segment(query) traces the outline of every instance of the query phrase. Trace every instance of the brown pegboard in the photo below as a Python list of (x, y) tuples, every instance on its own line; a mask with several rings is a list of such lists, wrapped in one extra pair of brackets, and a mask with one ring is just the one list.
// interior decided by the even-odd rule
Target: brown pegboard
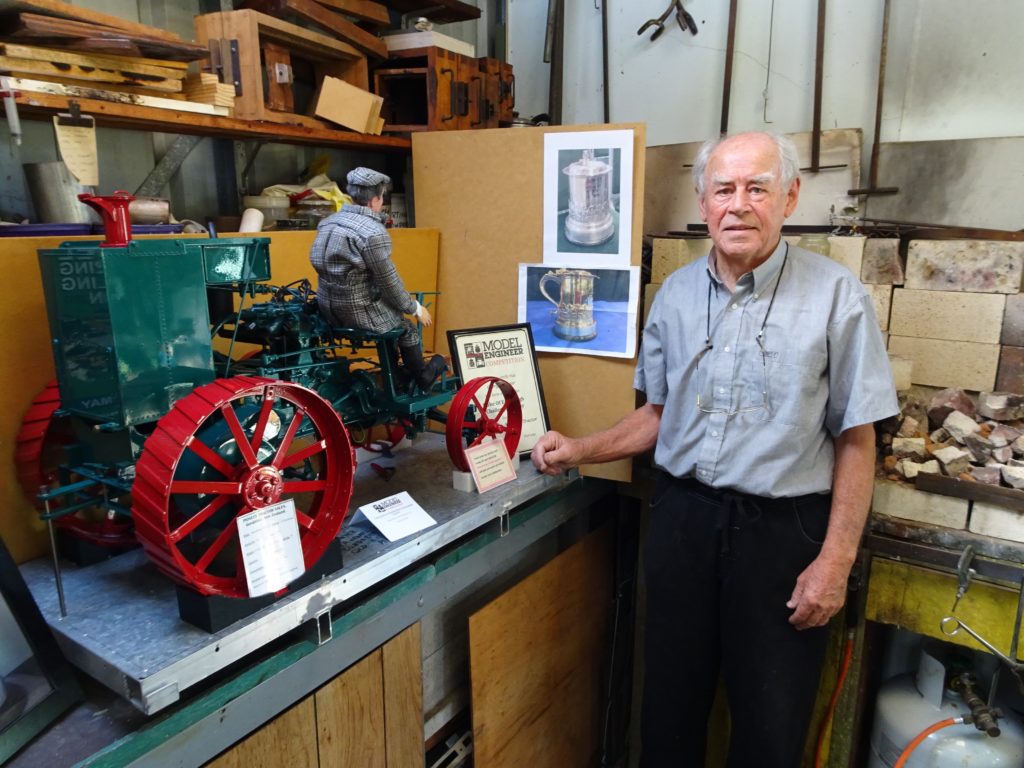
[[(442, 312), (438, 312), (436, 341), (442, 347), (446, 330), (516, 323), (517, 315), (518, 264), (543, 262), (543, 163), (544, 133), (554, 131), (634, 130), (632, 265), (640, 265), (645, 166), (645, 128), (643, 124), (615, 124), (609, 125), (419, 133), (412, 136), (417, 225), (441, 230), (439, 284), (443, 300)], [(612, 426), (636, 407), (632, 383), (635, 360), (570, 354), (539, 353), (542, 380), (552, 428), (575, 437)], [(631, 479), (631, 461), (583, 466), (584, 475), (626, 481)]]

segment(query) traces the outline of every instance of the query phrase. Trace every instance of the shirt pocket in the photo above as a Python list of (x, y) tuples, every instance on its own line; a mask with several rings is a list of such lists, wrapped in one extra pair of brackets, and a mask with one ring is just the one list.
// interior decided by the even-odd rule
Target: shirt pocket
[(768, 384), (770, 395), (770, 417), (772, 421), (791, 426), (815, 425), (820, 421), (822, 410), (827, 399), (827, 357), (824, 353), (809, 349), (789, 349), (780, 352), (768, 371)]

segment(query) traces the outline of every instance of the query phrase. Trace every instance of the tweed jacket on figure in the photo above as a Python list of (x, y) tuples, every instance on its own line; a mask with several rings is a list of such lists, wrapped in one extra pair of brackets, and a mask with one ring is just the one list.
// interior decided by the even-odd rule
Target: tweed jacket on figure
[(342, 210), (320, 222), (309, 258), (319, 277), (318, 298), (321, 313), (335, 326), (355, 327), (382, 333), (400, 326), (412, 327), (403, 315), (415, 313), (416, 304), (407, 291), (390, 257), (392, 246), (390, 237), (379, 216), (366, 206), (346, 205)]

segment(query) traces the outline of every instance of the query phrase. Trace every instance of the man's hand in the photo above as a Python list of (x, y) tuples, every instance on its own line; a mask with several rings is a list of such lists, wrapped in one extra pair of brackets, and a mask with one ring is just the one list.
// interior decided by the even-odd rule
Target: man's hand
[(432, 317), (427, 308), (418, 302), (417, 303), (415, 315), (421, 324), (425, 326), (432, 326)]
[(790, 623), (800, 630), (823, 626), (841, 609), (845, 602), (850, 567), (819, 555), (799, 576), (787, 607), (794, 610), (789, 619)]
[(580, 464), (581, 448), (581, 441), (567, 437), (556, 431), (549, 431), (542, 436), (532, 449), (531, 460), (539, 472), (549, 475), (558, 475)]

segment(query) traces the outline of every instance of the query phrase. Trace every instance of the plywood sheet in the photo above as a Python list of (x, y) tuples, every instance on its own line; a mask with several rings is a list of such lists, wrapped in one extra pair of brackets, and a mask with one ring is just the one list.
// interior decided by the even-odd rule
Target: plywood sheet
[[(446, 330), (516, 323), (517, 317), (518, 263), (542, 263), (543, 138), (546, 131), (634, 129), (633, 264), (640, 264), (645, 162), (645, 130), (642, 124), (601, 126), (432, 132), (413, 134), (413, 153), (417, 223), (441, 230), (439, 282), (443, 300), (437, 320), (436, 342), (442, 346)], [(611, 427), (636, 406), (632, 380), (635, 360), (541, 353), (540, 369), (552, 427), (573, 436)], [(629, 481), (632, 462), (626, 460), (604, 465), (587, 465), (583, 474)]]
[[(644, 210), (644, 233), (663, 234), (670, 231), (684, 231), (688, 224), (701, 222), (692, 177), (692, 162), (702, 142), (693, 142), (647, 148), (649, 174), (646, 179), (646, 192)], [(786, 222), (790, 224), (822, 225), (829, 224), (830, 208), (839, 212), (857, 201), (845, 194), (850, 189), (860, 186), (860, 166), (862, 135), (860, 129), (836, 129), (822, 132), (820, 166), (838, 166), (813, 174), (803, 171), (800, 201), (795, 213)], [(810, 164), (811, 132), (791, 134), (800, 154), (801, 168)]]
[(365, 768), (386, 768), (385, 755), (385, 721), (381, 659), (382, 653), (379, 647), (315, 693), (316, 711), (316, 729), (318, 736), (320, 768), (349, 768), (356, 765)]
[(401, 768), (422, 764), (424, 752), (423, 717), (423, 677), (420, 624), (416, 623), (386, 643), (382, 648), (382, 663), (383, 669), (386, 755), (388, 768)]
[(474, 759), (477, 768), (528, 766), (532, 768), (581, 768), (597, 765), (600, 746), (603, 667), (606, 658), (612, 593), (613, 552), (611, 524), (606, 524), (476, 613), (469, 619)]
[(232, 747), (214, 760), (207, 764), (208, 768), (275, 768), (286, 765), (292, 768), (320, 768), (324, 763), (319, 762), (315, 729), (316, 713), (313, 696), (304, 699), (282, 714)]

